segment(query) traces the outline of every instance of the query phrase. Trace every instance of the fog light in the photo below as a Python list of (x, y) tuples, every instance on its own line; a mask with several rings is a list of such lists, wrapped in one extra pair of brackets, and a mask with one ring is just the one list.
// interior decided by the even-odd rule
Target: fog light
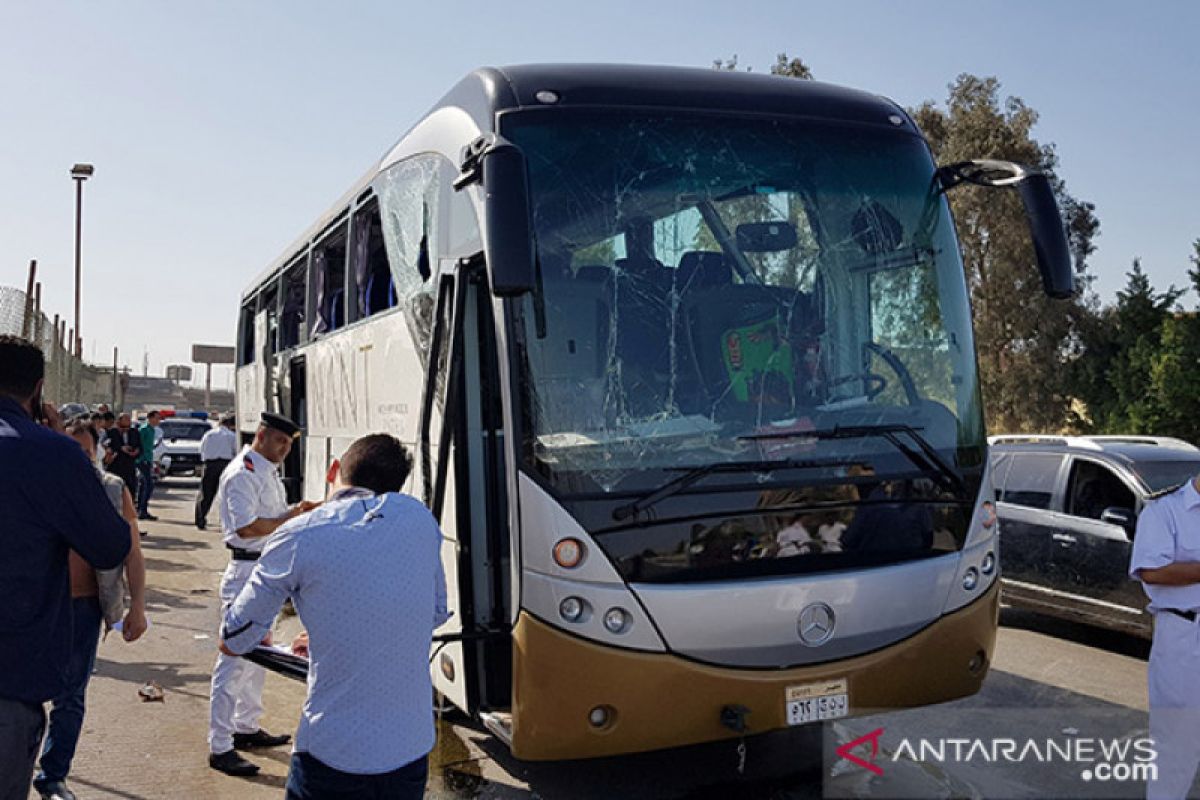
[(991, 575), (995, 568), (996, 560), (993, 552), (988, 552), (983, 559), (979, 570), (985, 575)]
[(975, 653), (967, 664), (968, 670), (971, 674), (977, 674), (983, 669), (986, 664), (986, 655), (984, 651), (980, 650)]
[(979, 574), (975, 567), (970, 567), (965, 573), (963, 579), (963, 588), (967, 591), (973, 591), (978, 584), (979, 578)]
[(553, 550), (553, 557), (556, 563), (561, 567), (568, 569), (578, 566), (583, 557), (584, 549), (582, 542), (574, 538), (565, 538), (555, 544)]
[(589, 722), (593, 727), (600, 728), (608, 727), (612, 722), (615, 716), (615, 710), (609, 706), (603, 705), (595, 707), (590, 711), (588, 716)]
[(605, 613), (604, 620), (604, 625), (611, 633), (618, 634), (624, 632), (628, 626), (629, 622), (629, 616), (622, 608), (611, 608)]
[(582, 617), (584, 609), (584, 603), (581, 598), (570, 596), (563, 599), (560, 603), (559, 608), (560, 614), (565, 621), (572, 622), (577, 622)]

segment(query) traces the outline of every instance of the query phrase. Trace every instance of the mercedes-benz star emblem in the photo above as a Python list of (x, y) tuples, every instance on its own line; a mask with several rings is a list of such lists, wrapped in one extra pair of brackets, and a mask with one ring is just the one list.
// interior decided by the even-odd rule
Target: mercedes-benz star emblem
[(816, 602), (803, 607), (798, 619), (797, 626), (799, 637), (802, 643), (809, 646), (819, 646), (828, 641), (833, 635), (835, 624), (835, 614), (830, 606), (822, 602)]

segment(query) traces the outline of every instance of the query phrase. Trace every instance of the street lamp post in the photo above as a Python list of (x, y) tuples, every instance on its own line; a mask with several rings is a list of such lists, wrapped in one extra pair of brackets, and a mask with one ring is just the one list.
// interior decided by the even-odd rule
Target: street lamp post
[(94, 169), (93, 165), (84, 163), (76, 163), (71, 170), (71, 175), (76, 184), (75, 245), (75, 285), (74, 308), (74, 340), (71, 344), (71, 348), (77, 357), (82, 358), (80, 317), (81, 295), (81, 241), (82, 219), (82, 190), (84, 181), (93, 175)]

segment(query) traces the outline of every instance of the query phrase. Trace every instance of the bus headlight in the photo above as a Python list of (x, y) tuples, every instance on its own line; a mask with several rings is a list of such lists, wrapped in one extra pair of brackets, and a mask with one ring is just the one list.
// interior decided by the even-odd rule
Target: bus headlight
[(583, 600), (580, 597), (570, 596), (565, 598), (560, 602), (559, 607), (560, 616), (565, 620), (569, 622), (576, 622), (580, 620), (583, 615), (585, 607)]
[(607, 630), (612, 633), (617, 634), (623, 633), (628, 627), (629, 623), (629, 614), (620, 608), (611, 608), (605, 613), (604, 620), (604, 625)]
[(983, 575), (991, 575), (995, 569), (996, 561), (994, 553), (988, 552), (983, 559), (979, 569)]
[(973, 591), (978, 584), (979, 578), (979, 571), (974, 567), (970, 567), (965, 573), (963, 579), (963, 588), (967, 591)]
[(564, 538), (556, 543), (553, 548), (553, 558), (558, 565), (566, 569), (571, 569), (579, 565), (584, 555), (584, 547), (582, 542), (574, 538)]

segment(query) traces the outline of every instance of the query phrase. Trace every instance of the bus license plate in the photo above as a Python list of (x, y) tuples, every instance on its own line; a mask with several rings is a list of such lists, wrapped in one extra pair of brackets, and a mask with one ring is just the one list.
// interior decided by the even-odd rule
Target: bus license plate
[(785, 702), (788, 725), (795, 725), (844, 717), (849, 714), (848, 687), (846, 678), (828, 681), (787, 687), (785, 694)]

